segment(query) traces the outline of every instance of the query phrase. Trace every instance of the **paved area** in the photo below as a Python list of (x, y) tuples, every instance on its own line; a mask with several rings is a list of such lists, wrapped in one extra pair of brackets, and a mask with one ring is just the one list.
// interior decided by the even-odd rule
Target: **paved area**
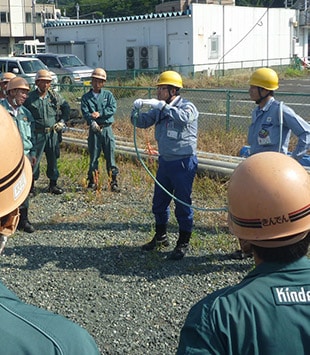
[(301, 79), (291, 79), (281, 80), (279, 84), (279, 91), (284, 92), (306, 93), (310, 93), (310, 78), (303, 78)]

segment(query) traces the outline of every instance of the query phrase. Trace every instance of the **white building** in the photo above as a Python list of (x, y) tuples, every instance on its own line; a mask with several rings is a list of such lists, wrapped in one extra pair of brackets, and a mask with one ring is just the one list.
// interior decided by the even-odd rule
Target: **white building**
[(153, 68), (157, 69), (171, 67), (183, 73), (202, 71), (210, 71), (234, 68), (265, 66), (288, 64), (294, 55), (304, 58), (308, 58), (308, 27), (299, 25), (299, 10), (280, 8), (273, 8), (243, 7), (231, 5), (223, 5), (192, 3), (185, 11), (158, 13), (135, 16), (93, 20), (54, 20), (45, 22), (45, 41), (49, 52), (74, 52), (75, 43), (83, 47), (82, 59), (91, 67), (102, 67), (108, 70), (142, 69)]

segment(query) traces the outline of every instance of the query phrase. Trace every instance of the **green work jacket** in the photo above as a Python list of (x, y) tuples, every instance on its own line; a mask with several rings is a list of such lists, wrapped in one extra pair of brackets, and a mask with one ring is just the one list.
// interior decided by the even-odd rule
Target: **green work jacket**
[(35, 126), (34, 119), (30, 111), (25, 108), (26, 107), (20, 106), (15, 111), (6, 99), (0, 101), (0, 103), (9, 113), (16, 124), (21, 136), (23, 144), (24, 152), (25, 155), (34, 156), (36, 155), (35, 146), (36, 142), (35, 141), (35, 137), (34, 130)]
[(57, 93), (53, 91), (49, 91), (44, 98), (40, 98), (38, 89), (30, 92), (28, 97), (24, 104), (24, 105), (32, 114), (34, 118), (35, 122), (35, 127), (36, 131), (41, 131), (45, 129), (53, 127), (55, 123), (62, 120), (66, 123), (70, 117), (70, 106), (64, 98)]
[(0, 353), (7, 355), (29, 354), (34, 355), (99, 355), (99, 351), (93, 339), (88, 332), (78, 325), (61, 316), (31, 305), (26, 304), (19, 299), (15, 294), (10, 291), (0, 282), (0, 341), (1, 339)]
[(99, 112), (100, 116), (96, 121), (98, 125), (111, 125), (114, 121), (114, 115), (117, 108), (117, 104), (115, 99), (113, 95), (110, 91), (101, 89), (101, 91), (96, 98), (94, 94), (92, 89), (82, 96), (81, 103), (81, 108), (82, 114), (88, 125), (90, 125), (92, 120), (91, 114), (94, 112)]
[(191, 310), (182, 329), (177, 355), (191, 354), (220, 354), (243, 355), (248, 354), (273, 355), (278, 354), (295, 355), (309, 354), (310, 340), (310, 260), (304, 257), (290, 264), (265, 263), (259, 265), (243, 279), (241, 283), (235, 286), (222, 289), (211, 294), (195, 305)]

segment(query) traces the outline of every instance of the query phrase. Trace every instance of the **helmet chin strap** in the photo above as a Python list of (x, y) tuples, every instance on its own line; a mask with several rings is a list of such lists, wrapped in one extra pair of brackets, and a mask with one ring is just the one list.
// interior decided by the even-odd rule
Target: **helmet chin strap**
[(170, 103), (173, 96), (171, 94), (171, 89), (169, 86), (168, 90), (169, 96), (167, 100), (166, 101), (167, 105), (168, 104)]
[(169, 96), (167, 100), (166, 101), (167, 105), (168, 104), (172, 101), (172, 99), (175, 97), (179, 95), (179, 89), (175, 88), (176, 90), (175, 94), (173, 95), (171, 94), (171, 90), (175, 87), (169, 87), (168, 90)]
[(262, 89), (261, 87), (258, 87), (258, 91), (260, 96), (260, 98), (254, 102), (257, 104), (259, 104), (266, 98), (270, 95), (270, 91), (268, 91), (268, 93), (264, 96), (263, 97), (261, 93)]

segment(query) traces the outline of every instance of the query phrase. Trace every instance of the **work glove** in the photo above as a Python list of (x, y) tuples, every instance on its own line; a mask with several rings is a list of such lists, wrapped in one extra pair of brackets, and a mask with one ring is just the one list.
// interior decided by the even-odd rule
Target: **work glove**
[(133, 104), (134, 109), (141, 109), (143, 105), (143, 100), (141, 99), (136, 99)]
[(100, 126), (98, 125), (96, 121), (93, 120), (91, 123), (91, 128), (93, 132), (98, 133), (96, 132), (101, 132)]
[(152, 108), (161, 110), (165, 107), (166, 103), (164, 100), (150, 99), (145, 99), (144, 101), (143, 99), (143, 104), (147, 104), (151, 106)]
[(64, 132), (66, 129), (66, 125), (63, 120), (62, 120), (58, 122), (53, 126), (53, 130), (58, 133), (60, 132)]

